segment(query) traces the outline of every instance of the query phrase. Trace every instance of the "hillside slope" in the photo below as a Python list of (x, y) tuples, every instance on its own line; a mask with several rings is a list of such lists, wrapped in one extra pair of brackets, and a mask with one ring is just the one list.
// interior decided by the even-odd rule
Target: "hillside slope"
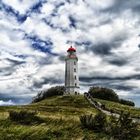
[[(91, 114), (91, 112), (94, 116), (97, 112), (97, 110), (92, 107), (85, 98), (81, 95), (77, 96), (63, 96), (51, 97), (47, 99), (40, 102), (28, 105), (22, 106), (18, 106), (0, 107), (0, 140), (6, 140), (10, 138), (12, 140), (65, 140), (80, 140), (84, 139), (93, 140), (108, 140), (108, 138), (105, 134), (101, 134), (95, 133), (86, 129), (83, 129), (80, 124), (79, 117), (80, 115), (87, 114)], [(18, 111), (25, 110), (32, 111), (36, 111), (38, 116), (44, 120), (44, 122), (40, 124), (28, 125), (24, 125), (13, 122), (8, 119), (8, 115), (10, 110)]]

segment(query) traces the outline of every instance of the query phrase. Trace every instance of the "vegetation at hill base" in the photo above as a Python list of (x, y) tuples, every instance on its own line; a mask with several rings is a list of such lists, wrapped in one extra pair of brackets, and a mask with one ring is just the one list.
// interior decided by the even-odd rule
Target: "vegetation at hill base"
[[(108, 139), (114, 140), (132, 140), (132, 139), (136, 140), (140, 140), (140, 136), (136, 133), (139, 132), (140, 126), (137, 122), (135, 125), (132, 121), (131, 117), (140, 118), (140, 109), (136, 108), (129, 102), (129, 103), (125, 100), (119, 99), (118, 95), (114, 91), (110, 89), (105, 88), (93, 87), (90, 88), (88, 93), (93, 97), (96, 102), (100, 102), (104, 107), (107, 110), (121, 114), (123, 112), (127, 115), (130, 111), (130, 115), (126, 116), (122, 114), (119, 119), (107, 116), (105, 114), (101, 113), (90, 104), (83, 95), (63, 95), (65, 92), (65, 88), (62, 86), (57, 86), (43, 91), (39, 92), (37, 96), (34, 98), (32, 103), (28, 105), (18, 106), (0, 106), (0, 140), (9, 140), (7, 139), (16, 140), (110, 140)], [(127, 139), (126, 139), (125, 135), (128, 135)], [(129, 132), (132, 131), (132, 133)]]
[(65, 91), (65, 87), (63, 86), (54, 86), (56, 87), (52, 87), (46, 90), (43, 90), (38, 93), (36, 97), (34, 97), (32, 102), (34, 102), (32, 103), (38, 102), (45, 99), (49, 97), (55, 96), (59, 96), (63, 95)]
[[(88, 115), (92, 114), (92, 117), (97, 116), (95, 115), (99, 112), (94, 108), (93, 108), (89, 102), (82, 95), (79, 95), (75, 96), (57, 96), (49, 97), (46, 99), (39, 102), (30, 104), (31, 105), (17, 106), (8, 106), (0, 107), (0, 140), (9, 140), (7, 139), (16, 140), (70, 140), (109, 140), (112, 136), (109, 134), (102, 132), (97, 131), (83, 127), (80, 120), (80, 116)], [(18, 116), (15, 121), (15, 117), (14, 118), (14, 120), (9, 115), (12, 111), (17, 115), (13, 115)], [(32, 119), (33, 121), (25, 119), (29, 117), (34, 118), (35, 115), (39, 120), (43, 120), (40, 122), (36, 121), (36, 119)], [(28, 117), (20, 116), (22, 112), (23, 111), (27, 116)], [(114, 104), (120, 104), (118, 103), (108, 101), (111, 106), (112, 102)], [(139, 112), (137, 110), (137, 115), (140, 115), (140, 109)], [(138, 137), (133, 139), (138, 140), (140, 139), (140, 137)], [(19, 121), (19, 116), (21, 117), (22, 122)], [(134, 109), (133, 106), (131, 111), (135, 111), (135, 107)], [(31, 115), (32, 111), (36, 113)], [(108, 117), (105, 118), (108, 120)], [(28, 122), (26, 125), (26, 121)], [(96, 99), (99, 100), (101, 99)]]
[(93, 131), (96, 132), (104, 133), (110, 136), (111, 139), (118, 140), (132, 140), (136, 138), (140, 137), (140, 131), (138, 125), (138, 123), (133, 121), (133, 119), (131, 118), (129, 113), (121, 113), (119, 118), (117, 118), (114, 116), (108, 117), (108, 120), (107, 117), (104, 113), (100, 112), (93, 117), (91, 113), (91, 115), (86, 115), (80, 116), (80, 120), (83, 127)]
[[(122, 99), (119, 99), (119, 97), (115, 92), (114, 90), (108, 88), (100, 87), (93, 87), (95, 86), (91, 87), (90, 88), (88, 92), (93, 98), (95, 98), (111, 101), (118, 102), (122, 104), (131, 106), (135, 106), (134, 102)], [(38, 102), (45, 99), (49, 97), (56, 96), (60, 96), (64, 94), (65, 92), (65, 87), (63, 86), (54, 86), (56, 87), (52, 87), (46, 90), (43, 90), (38, 93), (36, 97), (34, 97), (32, 102), (34, 102), (32, 103)]]
[(94, 87), (94, 86), (90, 88), (88, 92), (93, 98), (95, 98), (111, 101), (118, 102), (122, 104), (131, 106), (135, 106), (134, 102), (122, 99), (119, 99), (119, 97), (115, 92), (114, 90), (108, 88), (100, 87)]
[(131, 106), (125, 105), (118, 102), (109, 101), (100, 99), (94, 98), (95, 101), (99, 102), (103, 105), (104, 105), (105, 110), (107, 110), (113, 113), (116, 113), (121, 114), (122, 111), (126, 113), (130, 113), (130, 116), (134, 118), (139, 118), (140, 120), (140, 108), (138, 108)]
[(45, 122), (42, 120), (44, 119), (42, 119), (37, 116), (36, 117), (36, 112), (30, 111), (31, 112), (23, 110), (22, 110), (20, 111), (9, 111), (9, 119), (14, 122), (16, 122), (22, 124), (28, 125), (33, 124), (37, 124)]

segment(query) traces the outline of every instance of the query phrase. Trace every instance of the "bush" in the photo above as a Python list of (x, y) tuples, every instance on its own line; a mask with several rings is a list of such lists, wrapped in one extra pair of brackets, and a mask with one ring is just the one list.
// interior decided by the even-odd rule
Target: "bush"
[(94, 127), (94, 116), (93, 118), (92, 114), (88, 115), (86, 115), (80, 116), (80, 121), (83, 127), (90, 129), (93, 129)]
[(80, 119), (82, 126), (86, 128), (91, 129), (97, 132), (100, 132), (104, 130), (107, 122), (106, 117), (107, 116), (103, 113), (99, 112), (99, 113), (94, 116), (96, 117), (93, 117), (91, 113), (91, 115), (84, 115), (80, 117)]
[(126, 114), (122, 112), (119, 118), (117, 119), (115, 118), (111, 119), (110, 124), (110, 132), (109, 132), (114, 139), (121, 140), (132, 140), (138, 136), (139, 136), (140, 133), (138, 129), (138, 123), (134, 122), (130, 116), (130, 114), (128, 113)]
[(12, 121), (17, 122), (23, 124), (30, 125), (28, 124), (40, 123), (44, 121), (35, 115), (37, 114), (34, 112), (20, 111), (21, 112), (11, 111), (9, 113), (9, 119)]
[(119, 97), (118, 96), (112, 89), (100, 87), (91, 87), (88, 92), (93, 98), (99, 98), (100, 99), (113, 101), (118, 102), (119, 101)]
[(130, 106), (135, 106), (135, 103), (134, 102), (122, 99), (121, 100), (120, 98), (119, 103)]
[(114, 139), (115, 140), (132, 140), (139, 136), (140, 136), (140, 132), (138, 123), (136, 122), (131, 118), (129, 113), (126, 114), (122, 112), (118, 119), (114, 116), (110, 116), (107, 120), (106, 118), (106, 115), (103, 113), (99, 112), (94, 118), (92, 115), (84, 115), (80, 117), (80, 120), (83, 127), (92, 130), (94, 130), (94, 132), (100, 132), (106, 134), (110, 137)]
[(100, 112), (96, 115), (95, 114), (94, 121), (94, 131), (95, 129), (98, 133), (99, 132), (104, 130), (107, 123), (106, 116), (104, 113)]
[(65, 87), (63, 86), (55, 86), (57, 87), (52, 87), (47, 90), (44, 90), (38, 93), (36, 97), (34, 97), (32, 103), (38, 102), (45, 99), (49, 97), (55, 96), (59, 96), (64, 94), (65, 90)]

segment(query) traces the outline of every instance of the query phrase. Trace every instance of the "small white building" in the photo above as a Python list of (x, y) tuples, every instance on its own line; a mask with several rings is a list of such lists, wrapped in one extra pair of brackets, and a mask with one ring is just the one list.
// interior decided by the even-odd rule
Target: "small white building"
[(71, 46), (67, 51), (67, 53), (68, 53), (66, 58), (65, 61), (65, 82), (66, 94), (75, 94), (75, 95), (79, 94), (79, 83), (78, 68), (78, 57), (76, 55), (76, 49)]

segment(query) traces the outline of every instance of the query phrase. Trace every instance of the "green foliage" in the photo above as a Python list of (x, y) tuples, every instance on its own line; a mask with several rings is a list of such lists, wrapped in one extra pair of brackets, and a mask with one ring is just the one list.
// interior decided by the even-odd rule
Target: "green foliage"
[(92, 114), (88, 115), (86, 115), (80, 116), (80, 121), (83, 126), (84, 127), (90, 129), (94, 129), (94, 116), (93, 118)]
[(16, 112), (18, 111), (10, 111), (9, 114), (9, 119), (12, 121), (17, 122), (23, 124), (29, 125), (30, 124), (39, 123), (43, 122), (43, 120), (36, 116), (36, 112), (32, 112), (22, 111)]
[(115, 139), (120, 140), (132, 140), (138, 136), (140, 136), (139, 133), (140, 135), (140, 131), (138, 129), (138, 123), (134, 122), (130, 116), (130, 114), (128, 113), (126, 114), (122, 112), (119, 118), (117, 119), (113, 117), (110, 120), (110, 130), (109, 132), (111, 136)]
[(108, 121), (106, 118), (106, 115), (103, 113), (99, 112), (99, 113), (94, 116), (96, 117), (94, 117), (91, 115), (84, 115), (80, 117), (80, 121), (83, 127), (94, 131), (95, 132), (100, 132), (106, 134), (116, 140), (132, 140), (137, 137), (140, 136), (140, 132), (138, 127), (138, 123), (134, 122), (128, 113), (126, 114), (122, 112), (119, 118), (117, 118), (114, 116), (109, 117)]
[(96, 114), (94, 118), (94, 130), (97, 130), (95, 131), (100, 132), (104, 130), (106, 126), (107, 122), (106, 115), (104, 113), (100, 112)]
[(119, 101), (119, 97), (118, 96), (112, 89), (100, 87), (91, 87), (88, 92), (93, 98), (99, 98), (100, 99), (113, 101), (118, 102)]
[(93, 98), (96, 98), (100, 99), (112, 101), (121, 103), (122, 104), (131, 106), (135, 106), (134, 102), (122, 99), (119, 99), (118, 95), (111, 89), (107, 88), (99, 87), (91, 87), (88, 92)]
[(122, 99), (121, 100), (120, 98), (119, 103), (126, 105), (133, 106), (135, 106), (135, 103), (134, 102)]
[(56, 87), (52, 87), (47, 90), (42, 90), (44, 91), (39, 92), (37, 96), (33, 98), (33, 102), (32, 100), (33, 103), (38, 102), (45, 99), (49, 97), (55, 96), (59, 96), (64, 94), (65, 90), (65, 87), (63, 86), (54, 86)]
[(126, 105), (116, 102), (99, 99), (95, 98), (93, 99), (97, 102), (99, 102), (104, 105), (105, 105), (105, 109), (112, 112), (112, 113), (116, 113), (120, 114), (121, 112), (122, 111), (126, 113), (129, 113), (130, 111), (130, 116), (134, 118), (139, 118), (140, 120), (140, 108), (136, 108), (131, 106)]
[(97, 132), (99, 132), (103, 131), (105, 127), (107, 122), (106, 117), (107, 116), (103, 113), (100, 112), (96, 114), (94, 118), (91, 113), (91, 115), (86, 115), (80, 116), (80, 121), (82, 125), (86, 128), (91, 129)]

